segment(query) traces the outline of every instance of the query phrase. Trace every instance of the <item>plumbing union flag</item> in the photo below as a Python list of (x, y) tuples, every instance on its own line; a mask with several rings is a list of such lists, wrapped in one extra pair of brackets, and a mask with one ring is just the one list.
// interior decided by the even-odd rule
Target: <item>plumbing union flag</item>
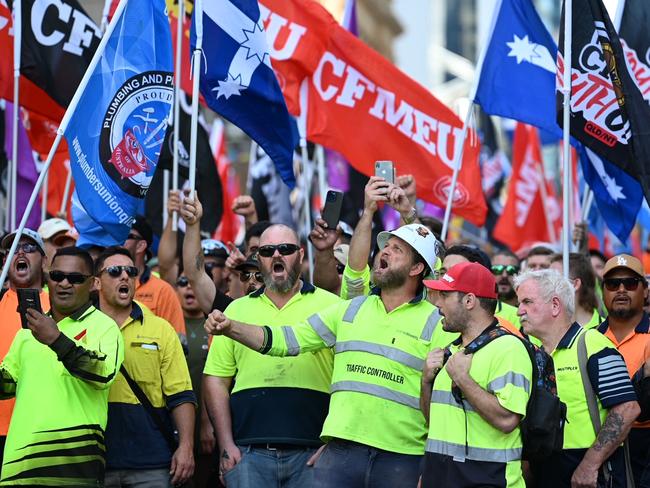
[(70, 150), (71, 167), (77, 191), (73, 197), (73, 218), (80, 235), (78, 245), (89, 244), (108, 245), (121, 244), (125, 241), (132, 222), (146, 194), (156, 169), (173, 103), (173, 73), (171, 37), (164, 0), (140, 0), (128, 2), (82, 95), (65, 134)]

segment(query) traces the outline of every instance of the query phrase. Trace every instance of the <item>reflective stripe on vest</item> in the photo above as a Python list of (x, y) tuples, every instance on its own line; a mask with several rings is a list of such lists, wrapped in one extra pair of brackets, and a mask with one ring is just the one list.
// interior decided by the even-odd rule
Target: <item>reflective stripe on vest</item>
[(496, 378), (490, 382), (487, 386), (487, 391), (491, 393), (503, 389), (506, 385), (511, 384), (517, 387), (523, 388), (528, 393), (530, 393), (530, 381), (523, 374), (517, 373), (511, 371), (500, 377)]
[[(431, 403), (440, 404), (455, 407), (460, 409), (464, 408), (456, 400), (451, 392), (444, 391), (438, 390), (433, 390), (431, 396)], [(463, 403), (465, 407), (465, 412), (473, 412), (475, 411), (473, 407), (467, 400), (463, 399)]]
[(313, 314), (315, 315), (310, 316), (307, 321), (318, 335), (324, 342), (328, 347), (332, 347), (336, 343), (336, 338), (333, 333), (329, 330), (318, 314)]
[(436, 310), (430, 314), (427, 320), (424, 328), (420, 337), (420, 339), (427, 341), (431, 340), (433, 333), (440, 319), (440, 314), (438, 309), (436, 307)]
[(342, 320), (351, 324), (354, 320), (361, 307), (368, 297), (365, 295), (354, 298), (351, 300), (349, 305), (344, 315)]
[(378, 355), (387, 358), (418, 371), (423, 371), (424, 360), (410, 354), (392, 346), (382, 345), (364, 341), (345, 341), (336, 343), (335, 353), (339, 353), (352, 351), (361, 352), (365, 352)]
[(522, 448), (496, 449), (489, 448), (467, 447), (467, 454), (466, 451), (466, 446), (459, 444), (437, 440), (427, 439), (425, 450), (428, 452), (449, 456), (459, 460), (468, 459), (478, 461), (507, 463), (506, 462), (521, 460)]
[(297, 356), (300, 352), (300, 346), (293, 330), (290, 326), (282, 326), (281, 329), (283, 333), (287, 347), (287, 356)]
[(403, 393), (392, 390), (386, 387), (355, 381), (342, 381), (331, 384), (331, 393), (346, 391), (350, 391), (363, 393), (383, 399), (391, 401), (419, 410), (419, 398)]

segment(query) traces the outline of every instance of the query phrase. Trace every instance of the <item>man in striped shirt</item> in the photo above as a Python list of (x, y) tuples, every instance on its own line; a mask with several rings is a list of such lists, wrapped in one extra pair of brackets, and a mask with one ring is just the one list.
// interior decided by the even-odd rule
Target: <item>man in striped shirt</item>
[[(571, 283), (554, 270), (526, 271), (514, 280), (519, 302), (519, 313), (523, 331), (541, 340), (544, 348), (554, 359), (558, 397), (567, 405), (567, 421), (564, 431), (563, 450), (531, 466), (536, 478), (536, 486), (540, 488), (612, 486), (624, 488), (626, 484), (624, 454), (621, 446), (640, 411), (632, 384), (623, 358), (610, 341), (595, 329), (586, 330), (571, 320), (575, 309), (575, 298)], [(588, 394), (594, 396), (598, 417), (593, 423), (588, 406)], [(579, 349), (586, 348), (586, 366), (582, 367)]]

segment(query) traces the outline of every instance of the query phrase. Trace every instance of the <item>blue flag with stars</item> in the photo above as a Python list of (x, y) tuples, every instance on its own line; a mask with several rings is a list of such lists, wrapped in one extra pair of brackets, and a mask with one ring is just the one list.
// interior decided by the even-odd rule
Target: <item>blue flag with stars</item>
[[(296, 124), (289, 114), (275, 74), (272, 68), (259, 8), (256, 0), (220, 0), (203, 2), (204, 9), (202, 18), (204, 61), (206, 66), (201, 66), (200, 91), (209, 107), (239, 127), (261, 146), (274, 163), (283, 181), (290, 187), (296, 186), (293, 170), (293, 152), (298, 142), (298, 134)], [(191, 40), (192, 50), (196, 43), (196, 8), (192, 24)]]
[(513, 119), (535, 126), (553, 134), (560, 138), (562, 134), (557, 122), (557, 116), (555, 102), (555, 82), (557, 46), (535, 10), (531, 0), (502, 0), (488, 45), (481, 71), (475, 102), (480, 105), (486, 113)]

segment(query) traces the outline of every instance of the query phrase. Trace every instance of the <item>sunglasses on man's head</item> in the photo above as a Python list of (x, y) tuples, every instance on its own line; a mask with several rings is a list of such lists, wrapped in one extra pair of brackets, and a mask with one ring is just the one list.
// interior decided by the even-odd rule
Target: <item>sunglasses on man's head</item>
[(263, 277), (261, 272), (257, 271), (258, 272), (250, 271), (243, 271), (241, 272), (240, 273), (240, 280), (245, 283), (249, 281), (252, 277), (259, 283), (263, 283)]
[(115, 265), (113, 266), (109, 266), (101, 270), (100, 273), (101, 274), (105, 272), (112, 278), (117, 278), (121, 276), (124, 270), (130, 278), (134, 278), (138, 275), (138, 271), (137, 267), (133, 266), (119, 266)]
[(633, 291), (637, 289), (640, 283), (644, 282), (644, 280), (638, 277), (628, 277), (624, 278), (607, 278), (603, 280), (603, 284), (608, 291), (617, 291), (622, 284), (626, 291)]
[(258, 252), (260, 256), (266, 257), (270, 257), (274, 255), (276, 250), (280, 253), (278, 254), (285, 256), (293, 254), (301, 248), (295, 244), (287, 243), (275, 245), (266, 245), (258, 247)]
[(49, 272), (49, 278), (55, 282), (60, 283), (67, 279), (70, 284), (76, 285), (84, 283), (87, 279), (91, 277), (90, 275), (86, 275), (78, 272), (66, 273), (62, 271), (53, 270)]
[(500, 275), (505, 271), (508, 275), (512, 276), (519, 272), (519, 268), (518, 266), (510, 265), (492, 265), (491, 270), (494, 275)]

